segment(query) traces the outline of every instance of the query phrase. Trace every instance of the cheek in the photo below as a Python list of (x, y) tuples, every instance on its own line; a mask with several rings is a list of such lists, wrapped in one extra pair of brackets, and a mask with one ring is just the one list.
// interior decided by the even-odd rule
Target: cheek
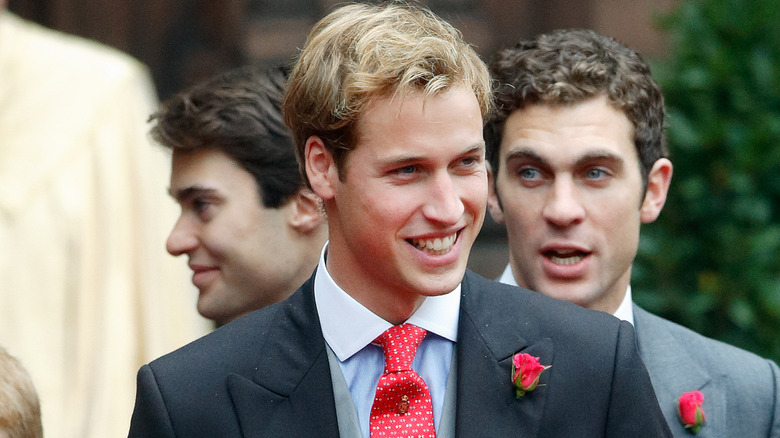
[(230, 235), (226, 235), (218, 229), (210, 228), (206, 227), (201, 235), (201, 242), (203, 247), (212, 257), (216, 257), (221, 259), (225, 259), (232, 245), (231, 244), (234, 240)]
[(588, 209), (591, 216), (598, 219), (599, 223), (605, 224), (610, 227), (625, 227), (630, 222), (633, 227), (634, 222), (638, 223), (639, 219), (641, 201), (634, 190), (627, 184), (604, 190), (583, 191), (582, 204)]
[(607, 247), (612, 247), (614, 252), (627, 253), (634, 253), (638, 242), (640, 221), (639, 216), (639, 211), (633, 203), (633, 199), (629, 199), (620, 204), (613, 204), (593, 212), (596, 217), (595, 221), (604, 234)]
[(542, 193), (516, 189), (516, 190), (507, 192), (508, 196), (502, 197), (502, 203), (504, 214), (505, 222), (508, 228), (512, 228), (522, 232), (527, 233), (536, 227), (542, 227), (544, 224), (543, 211), (545, 199)]
[(399, 187), (386, 187), (366, 193), (361, 198), (360, 204), (364, 213), (370, 215), (378, 222), (399, 222), (410, 215), (415, 211), (420, 209), (428, 195), (414, 187), (406, 186)]
[(451, 196), (457, 198), (464, 206), (468, 213), (477, 216), (483, 216), (488, 204), (488, 198), (490, 191), (486, 173), (464, 176), (453, 176), (451, 182), (453, 183)]
[(468, 181), (465, 191), (467, 194), (467, 198), (481, 207), (486, 206), (488, 197), (490, 192), (488, 180), (484, 175), (480, 177), (475, 177), (474, 181)]
[(253, 218), (240, 216), (229, 221), (227, 215), (223, 215), (204, 226), (202, 237), (202, 242), (207, 251), (214, 256), (224, 259), (229, 258), (233, 254), (241, 252), (242, 248), (250, 242), (254, 242), (256, 233), (248, 224)]
[(372, 251), (374, 247), (380, 246), (379, 241), (390, 232), (396, 216), (400, 215), (398, 208), (400, 203), (396, 204), (397, 199), (382, 197), (374, 198), (365, 194), (357, 196), (353, 193), (340, 192), (337, 196), (338, 203), (334, 204), (335, 213), (331, 213), (330, 221), (335, 221), (336, 231), (353, 246), (362, 248), (361, 250)]

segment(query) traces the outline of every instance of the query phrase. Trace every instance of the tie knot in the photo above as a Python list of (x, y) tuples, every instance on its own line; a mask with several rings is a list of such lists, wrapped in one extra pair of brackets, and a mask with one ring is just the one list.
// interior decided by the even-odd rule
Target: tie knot
[(427, 332), (421, 328), (411, 324), (401, 324), (403, 325), (394, 326), (387, 330), (375, 340), (382, 346), (385, 358), (385, 373), (410, 370), (417, 349)]

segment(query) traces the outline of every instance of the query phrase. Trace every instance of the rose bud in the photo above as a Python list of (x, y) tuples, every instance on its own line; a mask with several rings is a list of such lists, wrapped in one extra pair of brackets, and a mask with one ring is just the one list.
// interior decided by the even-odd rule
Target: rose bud
[(527, 392), (533, 391), (537, 387), (541, 373), (550, 366), (541, 365), (538, 358), (526, 353), (519, 353), (513, 356), (512, 373), (512, 380), (515, 386), (516, 392), (516, 397), (522, 397)]
[(681, 420), (685, 428), (690, 430), (693, 434), (698, 433), (702, 425), (705, 421), (705, 416), (702, 407), (704, 396), (700, 391), (691, 391), (681, 395), (679, 402), (678, 412)]

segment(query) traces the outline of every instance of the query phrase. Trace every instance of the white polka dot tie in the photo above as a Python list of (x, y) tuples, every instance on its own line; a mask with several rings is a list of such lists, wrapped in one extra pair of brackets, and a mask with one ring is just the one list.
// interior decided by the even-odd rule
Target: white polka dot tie
[(423, 380), (411, 367), (417, 348), (426, 334), (425, 330), (410, 324), (405, 324), (398, 326), (392, 326), (374, 341), (382, 346), (385, 357), (385, 365), (384, 374), (380, 377), (370, 418), (371, 438), (416, 437), (435, 438), (432, 404), (429, 389)]

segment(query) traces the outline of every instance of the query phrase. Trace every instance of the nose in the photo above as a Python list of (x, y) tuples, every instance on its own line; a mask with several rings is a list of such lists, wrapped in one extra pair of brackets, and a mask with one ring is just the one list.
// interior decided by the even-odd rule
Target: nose
[(543, 216), (548, 223), (560, 228), (575, 225), (582, 222), (585, 216), (585, 210), (582, 203), (579, 198), (577, 188), (571, 178), (557, 178), (554, 183), (551, 191), (543, 209)]
[(182, 214), (179, 218), (168, 236), (166, 243), (166, 249), (172, 256), (177, 256), (191, 252), (197, 247), (199, 241), (194, 229), (188, 222), (186, 218)]
[(453, 176), (446, 172), (440, 172), (432, 177), (427, 199), (424, 199), (423, 214), (427, 219), (445, 225), (454, 225), (459, 221), (465, 210), (465, 207), (456, 184), (453, 180)]

